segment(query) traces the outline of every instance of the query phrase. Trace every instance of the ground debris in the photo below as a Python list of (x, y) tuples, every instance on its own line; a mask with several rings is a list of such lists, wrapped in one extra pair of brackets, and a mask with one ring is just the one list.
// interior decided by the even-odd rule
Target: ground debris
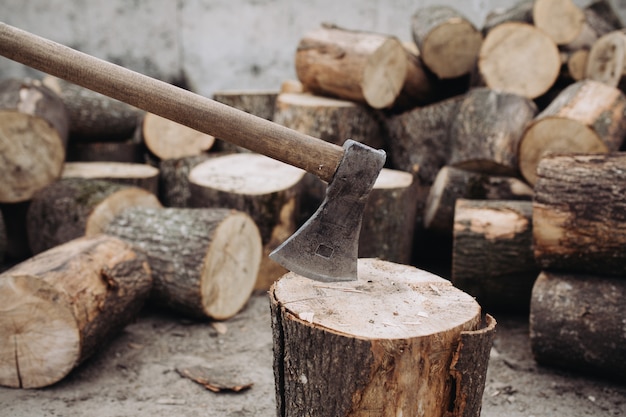
[(253, 386), (254, 382), (243, 382), (241, 377), (238, 371), (233, 369), (218, 369), (201, 366), (195, 366), (184, 368), (177, 368), (177, 372), (183, 377), (187, 378), (203, 386), (207, 389), (213, 392), (240, 392), (245, 391)]

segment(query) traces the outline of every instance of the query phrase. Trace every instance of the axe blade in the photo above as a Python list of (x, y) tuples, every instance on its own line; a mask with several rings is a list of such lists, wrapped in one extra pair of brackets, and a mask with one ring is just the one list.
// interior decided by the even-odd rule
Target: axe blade
[(334, 175), (327, 188), (325, 197), (319, 208), (297, 231), (270, 254), (269, 257), (289, 270), (306, 277), (321, 281), (352, 281), (357, 279), (357, 267), (359, 236), (365, 204), (372, 188), (384, 164), (386, 156), (384, 151), (375, 149), (349, 139), (344, 144), (344, 154)]

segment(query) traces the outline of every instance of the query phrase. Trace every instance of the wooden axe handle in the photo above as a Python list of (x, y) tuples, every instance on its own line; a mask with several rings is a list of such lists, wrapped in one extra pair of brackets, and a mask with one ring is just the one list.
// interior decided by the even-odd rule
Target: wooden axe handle
[(323, 180), (330, 182), (343, 156), (343, 148), (285, 127), (166, 83), (99, 59), (30, 33), (0, 22), (0, 55), (137, 107), (200, 131), (313, 173)]

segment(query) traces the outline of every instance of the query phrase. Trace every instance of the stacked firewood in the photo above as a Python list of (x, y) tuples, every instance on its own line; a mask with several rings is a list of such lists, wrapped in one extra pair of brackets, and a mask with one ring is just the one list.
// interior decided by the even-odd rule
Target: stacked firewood
[[(607, 1), (599, 0), (582, 9), (567, 0), (534, 0), (491, 13), (479, 29), (452, 7), (435, 6), (418, 9), (408, 23), (414, 41), (404, 43), (386, 34), (350, 30), (327, 24), (302, 36), (294, 58), (298, 80), (286, 80), (278, 91), (220, 91), (213, 99), (338, 145), (350, 138), (387, 151), (388, 161), (367, 202), (358, 255), (435, 270), (477, 299), (487, 309), (530, 312), (533, 349), (539, 361), (624, 374), (621, 323), (626, 317), (621, 299), (626, 292), (623, 225), (625, 157), (619, 153), (626, 135), (626, 99), (622, 93), (626, 36)], [(0, 314), (1, 333), (23, 332), (20, 350), (19, 366), (0, 366), (0, 385), (35, 387), (57, 382), (136, 315), (145, 300), (194, 317), (224, 319), (238, 313), (254, 290), (265, 290), (286, 271), (266, 256), (296, 230), (316, 209), (324, 195), (325, 184), (312, 175), (55, 78), (37, 80), (8, 80), (0, 84), (0, 134), (4, 143), (0, 190), (0, 256), (14, 265), (0, 275), (0, 300), (10, 307)], [(27, 354), (57, 358), (42, 367)], [(16, 350), (0, 348), (12, 356), (1, 363), (15, 364)], [(571, 332), (556, 331), (565, 323), (573, 323)]]

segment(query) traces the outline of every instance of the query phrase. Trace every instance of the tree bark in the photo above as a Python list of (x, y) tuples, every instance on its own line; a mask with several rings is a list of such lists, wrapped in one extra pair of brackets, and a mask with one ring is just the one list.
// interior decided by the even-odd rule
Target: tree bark
[(487, 15), (483, 24), (482, 33), (485, 35), (498, 25), (509, 22), (518, 22), (532, 24), (533, 22), (532, 13), (534, 0), (522, 0), (508, 8), (496, 8), (491, 10)]
[(213, 145), (215, 141), (214, 137), (152, 113), (146, 113), (141, 124), (141, 136), (145, 145), (150, 152), (160, 160), (173, 159), (196, 155), (208, 151)]
[(386, 147), (380, 123), (372, 109), (364, 105), (346, 100), (342, 100), (308, 94), (281, 94), (277, 97), (275, 112), (273, 118), (274, 122), (314, 137), (342, 146), (348, 138), (378, 149)]
[(196, 166), (204, 162), (213, 157), (223, 156), (225, 153), (204, 153), (199, 155), (174, 159), (163, 160), (159, 162), (159, 197), (164, 206), (184, 208), (189, 207), (189, 201), (191, 197), (191, 192), (189, 182), (189, 172)]
[(17, 203), (29, 200), (34, 193), (54, 181), (60, 176), (64, 161), (68, 132), (68, 116), (64, 104), (57, 95), (37, 81), (10, 79), (0, 82), (0, 144), (3, 162), (0, 166), (0, 203)]
[(152, 166), (146, 164), (100, 161), (92, 162), (66, 162), (62, 174), (62, 178), (75, 178), (94, 179), (114, 182), (120, 184), (138, 187), (157, 195), (159, 190), (159, 170)]
[(257, 275), (261, 254), (261, 242), (258, 229), (249, 216), (234, 210), (222, 209), (142, 208), (125, 209), (106, 226), (105, 233), (122, 238), (146, 253), (153, 275), (154, 283), (150, 300), (191, 317), (223, 320), (231, 317), (241, 310), (251, 295)]
[(140, 188), (116, 184), (111, 182), (78, 178), (66, 178), (58, 181), (43, 189), (34, 196), (26, 214), (26, 230), (31, 251), (36, 254), (53, 247), (85, 235), (90, 236), (102, 233), (108, 222), (125, 209), (141, 206), (146, 207), (161, 207), (160, 203), (154, 195)]
[[(274, 368), (278, 416), (361, 416), (374, 414), (381, 417), (402, 415), (455, 416), (478, 416), (485, 378), (486, 365), (495, 323), (490, 317), (488, 328), (482, 328), (480, 306), (468, 295), (455, 288), (447, 281), (430, 273), (408, 266), (372, 259), (359, 259), (359, 280), (325, 285), (290, 272), (272, 286), (270, 294), (274, 347)], [(473, 373), (474, 384), (467, 377)], [(470, 340), (478, 342), (473, 348)]]
[(537, 108), (533, 101), (525, 97), (515, 94), (497, 91), (486, 88), (477, 88), (469, 91), (460, 105), (458, 112), (452, 121), (450, 134), (452, 138), (452, 149), (448, 164), (463, 169), (494, 175), (503, 175), (514, 176), (519, 174), (518, 150), (523, 131), (527, 124), (532, 121), (537, 112)]
[(451, 122), (457, 113), (464, 96), (459, 96), (421, 107), (417, 107), (411, 110), (385, 119), (385, 125), (388, 135), (388, 142), (389, 158), (392, 168), (412, 173), (418, 177), (422, 185), (428, 186), (432, 184), (440, 168), (447, 163), (451, 145), (450, 126)]
[(393, 113), (400, 113), (412, 109), (419, 105), (422, 106), (437, 101), (441, 96), (441, 84), (437, 78), (425, 65), (421, 57), (418, 49), (414, 42), (403, 43), (407, 60), (407, 70), (405, 80), (402, 88), (397, 98), (392, 107)]
[(448, 166), (444, 166), (439, 172), (430, 190), (426, 200), (424, 214), (424, 228), (440, 233), (452, 235), (454, 220), (454, 212), (457, 199), (461, 198), (483, 200), (532, 200), (533, 190), (524, 182), (514, 177), (498, 176), (477, 173)]
[(240, 210), (250, 215), (260, 230), (263, 246), (263, 254), (256, 289), (266, 291), (272, 283), (287, 271), (268, 257), (270, 253), (296, 231), (296, 224), (304, 185), (305, 171), (258, 154), (248, 153), (238, 153), (208, 160), (193, 168), (189, 175), (191, 196), (190, 207), (224, 207)]
[(608, 377), (621, 381), (626, 373), (626, 335), (623, 330), (626, 313), (626, 279), (607, 277), (595, 274), (586, 275), (543, 271), (537, 279), (532, 292), (530, 319), (530, 338), (533, 355), (540, 364)]
[(626, 88), (626, 35), (623, 30), (615, 30), (600, 37), (591, 47), (587, 61), (586, 72), (587, 78), (606, 84), (624, 91)]
[(379, 175), (369, 195), (363, 214), (363, 221), (360, 232), (358, 253), (360, 258), (375, 258), (403, 264), (409, 264), (411, 260), (417, 203), (417, 189), (418, 184), (410, 173), (384, 168)]
[(100, 235), (95, 237), (86, 237), (70, 241), (18, 264), (0, 275), (0, 298), (2, 306), (0, 319), (0, 385), (17, 388), (40, 388), (56, 383), (66, 376), (69, 372), (111, 340), (112, 336), (135, 318), (149, 294), (152, 282), (149, 266), (144, 255), (135, 251), (126, 243), (112, 236)]
[(131, 138), (141, 118), (143, 111), (130, 105), (53, 76), (47, 74), (41, 82), (59, 95), (67, 110), (69, 117), (69, 132), (73, 141), (124, 141)]
[(521, 173), (530, 184), (534, 184), (537, 178), (536, 171), (539, 161), (549, 153), (603, 153), (619, 150), (626, 134), (626, 97), (620, 90), (596, 81), (586, 80), (568, 86), (529, 124), (524, 133), (520, 144), (519, 157)]
[(391, 36), (367, 32), (351, 31), (327, 25), (305, 35), (299, 42), (295, 58), (296, 74), (307, 90), (319, 95), (328, 95), (343, 99), (364, 103), (376, 109), (390, 107), (398, 97), (406, 78), (407, 66), (405, 51), (399, 40)]
[(527, 23), (515, 22), (507, 22), (499, 25), (490, 30), (483, 41), (478, 58), (478, 83), (493, 89), (513, 93), (533, 99), (538, 97), (547, 92), (557, 79), (561, 66), (561, 62), (557, 46), (551, 38), (538, 28)]
[(538, 169), (538, 180), (535, 186), (534, 211), (534, 251), (538, 264), (544, 269), (604, 275), (619, 276), (626, 274), (626, 197), (626, 152), (604, 155), (551, 155), (540, 162)]
[(532, 246), (532, 201), (495, 200), (491, 201), (458, 199), (455, 206), (454, 225), (454, 238), (452, 260), (452, 282), (458, 288), (476, 297), (483, 308), (509, 312), (528, 312), (533, 283), (540, 271), (535, 261)]
[(470, 21), (453, 8), (445, 6), (431, 6), (418, 9), (412, 17), (411, 26), (413, 39), (417, 45), (424, 63), (439, 79), (450, 79), (457, 78), (470, 73), (474, 67), (482, 41), (482, 34)]

